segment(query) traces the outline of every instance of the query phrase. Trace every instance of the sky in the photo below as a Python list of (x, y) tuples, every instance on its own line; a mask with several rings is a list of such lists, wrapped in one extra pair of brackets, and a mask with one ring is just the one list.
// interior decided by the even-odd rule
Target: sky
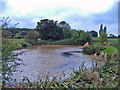
[(38, 22), (43, 19), (50, 19), (55, 20), (59, 22), (61, 21), (65, 21), (70, 24), (71, 28), (73, 29), (89, 31), (94, 30), (98, 32), (100, 27), (100, 24), (102, 24), (107, 27), (107, 32), (108, 34), (112, 33), (113, 34), (118, 35), (118, 4), (119, 0), (0, 0), (0, 13), (3, 13), (1, 14), (0, 15), (0, 19), (2, 19), (2, 17), (10, 17), (11, 21), (11, 25), (14, 24), (19, 23), (19, 25), (17, 25), (17, 27), (22, 28), (35, 28)]

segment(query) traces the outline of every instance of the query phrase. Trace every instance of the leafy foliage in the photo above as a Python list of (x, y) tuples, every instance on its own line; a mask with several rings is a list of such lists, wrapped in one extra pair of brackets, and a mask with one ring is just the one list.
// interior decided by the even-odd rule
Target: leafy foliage
[(92, 36), (93, 37), (95, 38), (98, 37), (98, 33), (95, 31), (93, 30), (89, 32)]
[(83, 48), (83, 53), (85, 54), (92, 55), (96, 53), (96, 51), (99, 55), (101, 53), (99, 52), (105, 49), (105, 47), (103, 46), (91, 45), (93, 46), (87, 46)]
[(63, 30), (63, 38), (66, 39), (64, 38), (68, 38), (72, 37), (72, 33), (70, 25), (64, 21), (62, 21), (58, 23), (58, 26), (62, 28)]
[(104, 42), (107, 42), (107, 36), (106, 32), (101, 32), (103, 33), (100, 33), (99, 41), (102, 45)]
[(89, 32), (85, 32), (81, 30), (80, 31), (74, 30), (72, 30), (72, 38), (75, 44), (83, 45), (88, 42), (91, 42), (92, 41), (92, 37)]
[(39, 36), (39, 33), (37, 31), (33, 30), (32, 30), (28, 32), (26, 36), (26, 41), (32, 44), (37, 44), (37, 40)]
[(107, 30), (107, 29), (106, 25), (103, 30), (103, 24), (101, 24), (99, 32), (100, 38), (99, 36), (99, 41), (102, 45), (104, 42), (107, 42), (107, 32), (106, 34)]
[(78, 31), (74, 30), (72, 32), (72, 38), (75, 43), (77, 42), (78, 39), (79, 41), (79, 36), (80, 38)]
[(57, 25), (57, 21), (46, 19), (42, 19), (44, 20), (39, 20), (41, 21), (37, 23), (36, 29), (39, 33), (41, 39), (44, 40), (59, 40), (63, 38), (63, 29), (58, 26)]
[(21, 33), (17, 33), (15, 36), (16, 39), (21, 39), (22, 38), (22, 34)]
[(3, 40), (2, 51), (2, 71), (3, 79), (2, 77), (3, 82), (9, 81), (9, 80), (13, 78), (11, 77), (13, 72), (17, 71), (16, 70), (16, 68), (19, 64), (20, 65), (21, 62), (18, 62), (22, 60), (17, 57), (20, 53), (17, 53), (11, 52), (16, 49), (14, 45), (9, 41), (9, 43), (7, 40)]
[(81, 43), (85, 44), (85, 43), (93, 41), (92, 40), (92, 38), (90, 34), (88, 33), (90, 32), (82, 32), (81, 34), (80, 32), (80, 37)]
[(106, 33), (107, 31), (107, 27), (105, 26), (103, 30), (103, 24), (100, 25), (99, 35), (104, 32)]

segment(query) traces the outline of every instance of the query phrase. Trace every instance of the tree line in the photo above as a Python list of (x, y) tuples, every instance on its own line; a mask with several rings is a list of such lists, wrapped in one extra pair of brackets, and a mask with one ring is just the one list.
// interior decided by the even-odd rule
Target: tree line
[(42, 19), (44, 20), (40, 20), (40, 22), (37, 22), (37, 25), (34, 30), (29, 31), (27, 35), (26, 36), (27, 40), (30, 41), (32, 40), (33, 41), (37, 40), (39, 38), (42, 40), (47, 40), (51, 41), (64, 39), (69, 38), (70, 38), (75, 42), (77, 43), (78, 41), (84, 44), (85, 43), (91, 41), (91, 38), (94, 37), (94, 38), (98, 37), (98, 33), (94, 30), (87, 32), (83, 31), (85, 30), (80, 30), (72, 29), (70, 25), (65, 21), (58, 22), (58, 21), (51, 20), (47, 19)]
[[(58, 40), (69, 38), (73, 40), (75, 44), (76, 43), (79, 42), (85, 44), (83, 43), (90, 42), (91, 40), (91, 38), (95, 38), (98, 37), (98, 32), (97, 34), (96, 30), (93, 30), (85, 32), (84, 30), (80, 30), (72, 29), (70, 25), (70, 24), (65, 21), (60, 21), (60, 22), (48, 19), (43, 19), (38, 22), (37, 23), (36, 27), (34, 29), (22, 28), (8, 27), (9, 23), (11, 20), (8, 19), (10, 18), (2, 18), (4, 19), (0, 21), (2, 23), (1, 27), (2, 25), (2, 34), (3, 38), (14, 38), (19, 39), (24, 38), (30, 43), (34, 43), (38, 41), (38, 39), (43, 40), (53, 41)], [(99, 38), (101, 38), (101, 42), (105, 41), (107, 40), (102, 39), (102, 37), (107, 37), (106, 31), (107, 33), (107, 26), (103, 27), (103, 23), (102, 25), (101, 23), (99, 31), (99, 36), (102, 36)], [(111, 34), (110, 33), (111, 37), (115, 37), (113, 36), (115, 35)], [(14, 25), (16, 26), (18, 24), (20, 24), (18, 23), (16, 24)], [(3, 26), (4, 24), (4, 28)]]

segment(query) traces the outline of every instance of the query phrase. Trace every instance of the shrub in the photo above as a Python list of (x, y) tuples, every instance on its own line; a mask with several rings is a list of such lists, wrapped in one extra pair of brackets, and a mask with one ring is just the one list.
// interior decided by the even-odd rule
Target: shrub
[(104, 46), (100, 46), (95, 45), (91, 46), (87, 46), (83, 48), (83, 53), (86, 54), (90, 55), (95, 54), (96, 51), (99, 56), (100, 52), (101, 51), (105, 49), (105, 47)]
[(79, 38), (81, 42), (79, 42), (83, 45), (88, 42), (90, 43), (92, 40), (92, 36), (87, 32), (81, 32), (80, 37), (81, 38)]
[(89, 54), (90, 55), (95, 53), (95, 48), (92, 46), (87, 46), (83, 48), (83, 53), (85, 54)]
[(39, 33), (36, 31), (32, 30), (28, 32), (26, 36), (26, 41), (29, 43), (33, 44), (37, 44), (37, 40), (39, 36)]
[(22, 48), (23, 46), (25, 48), (30, 46), (30, 44), (26, 42), (23, 42), (22, 44)]

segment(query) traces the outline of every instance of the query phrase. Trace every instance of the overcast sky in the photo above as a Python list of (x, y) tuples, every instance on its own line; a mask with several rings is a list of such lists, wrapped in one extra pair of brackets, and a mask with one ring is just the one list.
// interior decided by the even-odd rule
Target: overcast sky
[(64, 20), (68, 23), (69, 23), (72, 29), (78, 29), (87, 31), (94, 30), (98, 32), (99, 30), (100, 24), (102, 24), (105, 26), (107, 26), (107, 33), (112, 33), (116, 35), (118, 34), (118, 1), (120, 0), (0, 0), (0, 7), (2, 10), (2, 14), (0, 14), (0, 19), (2, 19), (2, 17), (10, 17), (11, 21), (12, 19), (12, 24), (18, 23), (20, 24), (16, 27), (25, 28), (35, 28), (37, 24), (37, 22), (41, 20), (42, 19), (49, 19), (58, 20), (58, 22)]

